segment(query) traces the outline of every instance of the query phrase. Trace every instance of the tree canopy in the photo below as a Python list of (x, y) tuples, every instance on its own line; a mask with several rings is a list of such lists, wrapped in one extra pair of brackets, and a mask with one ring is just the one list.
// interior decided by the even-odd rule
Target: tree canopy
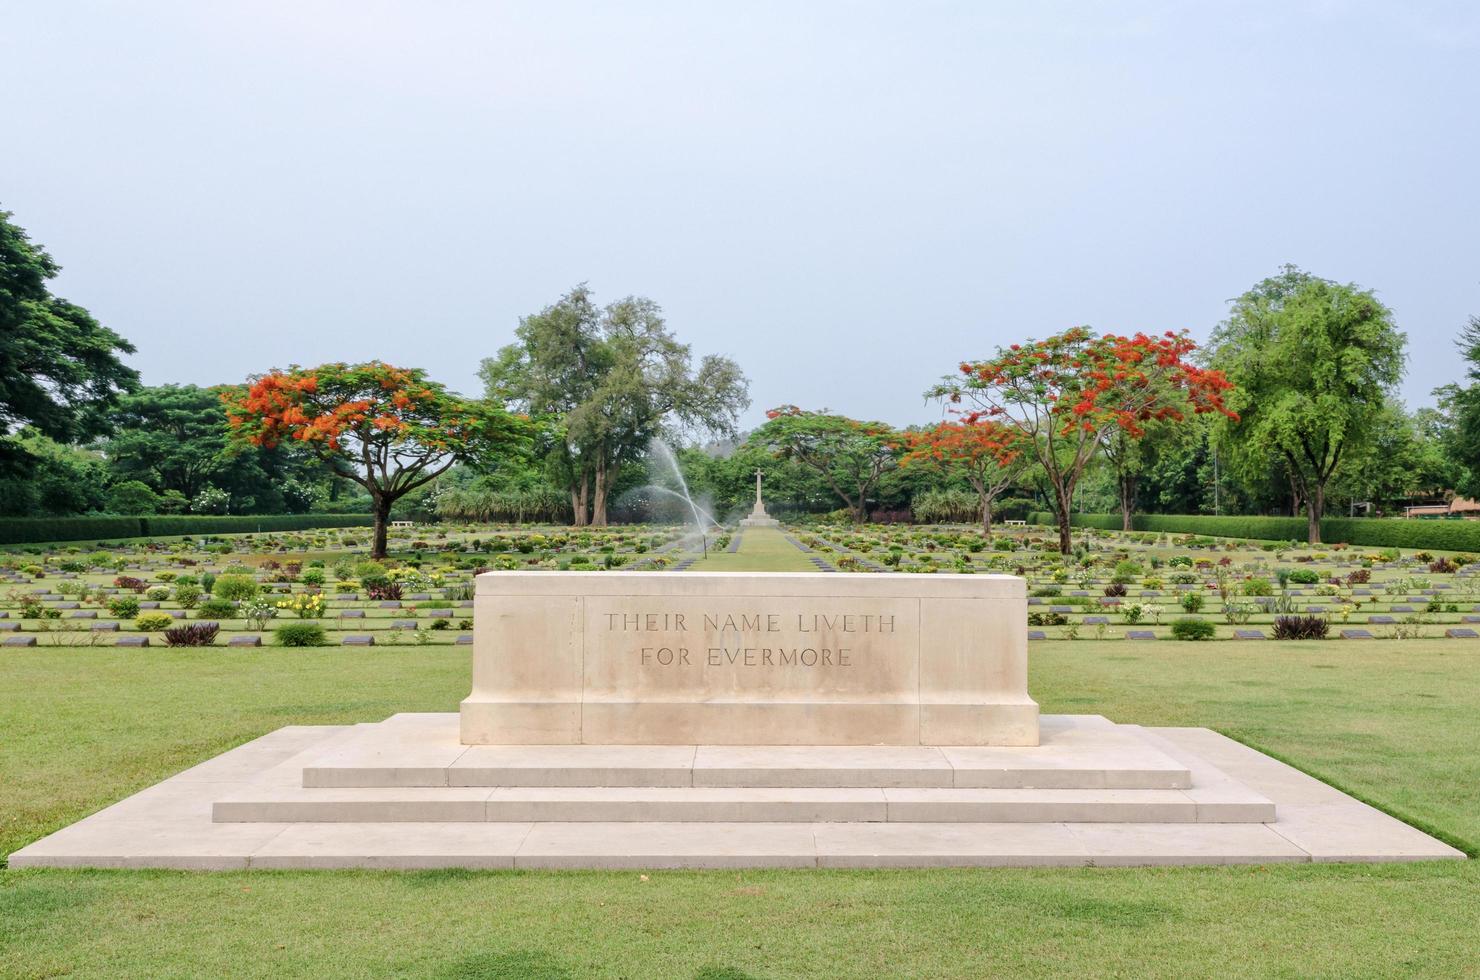
[(733, 360), (715, 355), (704, 356), (695, 368), (690, 347), (675, 340), (655, 302), (632, 296), (597, 308), (587, 287), (581, 284), (542, 312), (521, 319), (515, 341), (481, 363), (487, 397), (549, 422), (559, 435), (547, 454), (553, 476), (569, 489), (574, 525), (608, 524), (608, 499), (622, 468), (643, 458), (654, 439), (700, 433), (733, 434), (740, 411), (749, 405), (748, 383)]
[(78, 441), (107, 432), (105, 410), (118, 393), (137, 386), (138, 374), (120, 360), (120, 355), (135, 353), (133, 345), (101, 324), (84, 308), (52, 294), (47, 286), (61, 268), (45, 250), (31, 241), (25, 231), (11, 221), (12, 213), (0, 211), (0, 474), (25, 468), (24, 446), (10, 437), (23, 428), (64, 443)]
[(752, 435), (752, 440), (767, 447), (780, 458), (794, 460), (817, 472), (848, 510), (855, 521), (867, 520), (870, 495), (882, 476), (897, 464), (903, 445), (903, 437), (888, 425), (875, 421), (860, 421), (836, 414), (803, 410), (792, 404), (768, 410), (768, 422)]
[(1327, 489), (1333, 478), (1370, 446), (1404, 368), (1404, 335), (1396, 328), (1392, 313), (1371, 291), (1318, 278), (1289, 265), (1280, 274), (1260, 282), (1233, 302), (1229, 317), (1213, 332), (1211, 363), (1235, 385), (1228, 404), (1241, 416), (1240, 424), (1223, 430), (1235, 464), (1246, 474), (1282, 465), (1307, 512), (1309, 542), (1318, 543)]
[(273, 372), (251, 379), (244, 388), (228, 391), (222, 397), (234, 437), (254, 446), (274, 447), (288, 439), (297, 442), (326, 461), (337, 475), (360, 484), (370, 494), (375, 521), (373, 557), (386, 555), (386, 526), (391, 506), (404, 495), (427, 484), (460, 461), (492, 466), (500, 454), (516, 451), (529, 437), (529, 423), (493, 404), (461, 398), (426, 378), (425, 372), (375, 361), (357, 365), (338, 363)]
[(1214, 412), (1237, 418), (1223, 403), (1230, 384), (1219, 371), (1201, 368), (1187, 359), (1196, 346), (1186, 333), (1167, 332), (1163, 336), (1096, 334), (1086, 327), (1076, 327), (1046, 339), (1000, 348), (991, 359), (960, 363), (958, 375), (943, 379), (926, 394), (966, 409), (956, 409), (968, 423), (987, 418), (1015, 428), (1040, 467), (1059, 526), (1060, 550), (1067, 555), (1071, 549), (1070, 515), (1075, 488), (1092, 458), (1113, 435), (1134, 440), (1144, 437), (1147, 424), (1183, 421), (1191, 415)]

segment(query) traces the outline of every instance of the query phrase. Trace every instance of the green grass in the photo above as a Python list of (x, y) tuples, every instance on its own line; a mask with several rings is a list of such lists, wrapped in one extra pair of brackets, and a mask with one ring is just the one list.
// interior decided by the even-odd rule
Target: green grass
[(738, 551), (733, 553), (711, 551), (709, 557), (702, 559), (690, 567), (694, 571), (818, 571), (805, 554), (788, 540), (780, 530), (758, 527), (744, 529)]
[[(1474, 937), (1480, 930), (1480, 875), (1472, 862), (1415, 865), (1140, 869), (842, 872), (511, 873), (222, 873), (16, 871), (0, 873), (0, 976), (156, 976), (707, 977), (860, 976), (1460, 976), (1477, 972)], [(1031, 688), (1048, 712), (1103, 713), (1121, 722), (1216, 726), (1472, 848), (1479, 841), (1480, 647), (1451, 641), (1388, 643), (1118, 643), (1108, 649), (1081, 641), (1033, 645)], [(282, 725), (374, 720), (399, 710), (452, 710), (469, 686), (469, 653), (446, 647), (211, 651), (43, 647), (0, 655), (0, 851), (6, 852), (165, 776)]]

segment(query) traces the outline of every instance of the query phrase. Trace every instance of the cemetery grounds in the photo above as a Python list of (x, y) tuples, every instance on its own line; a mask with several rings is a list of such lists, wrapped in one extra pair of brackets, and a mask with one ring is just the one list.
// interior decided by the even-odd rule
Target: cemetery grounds
[[(588, 529), (442, 525), (396, 530), (389, 562), (368, 564), (363, 529), (18, 546), (0, 553), (0, 857), (189, 766), (285, 725), (363, 723), (401, 711), (452, 711), (469, 689), (472, 575), (480, 569), (796, 570), (1017, 573), (1030, 582), (1030, 690), (1048, 713), (1101, 713), (1120, 723), (1207, 726), (1273, 755), (1476, 856), (1480, 835), (1480, 637), (1480, 568), (1464, 555), (1097, 531), (1080, 532), (1075, 557), (1060, 560), (1043, 528), (998, 528), (989, 541), (975, 527), (806, 526), (711, 536), (707, 557), (679, 527)], [(1480, 875), (1471, 862), (1110, 869), (665, 872), (328, 872), (0, 871), (0, 976), (424, 976), (443, 977), (1118, 976), (1473, 976), (1480, 972)], [(166, 630), (205, 626), (173, 635), (211, 646), (166, 646)]]

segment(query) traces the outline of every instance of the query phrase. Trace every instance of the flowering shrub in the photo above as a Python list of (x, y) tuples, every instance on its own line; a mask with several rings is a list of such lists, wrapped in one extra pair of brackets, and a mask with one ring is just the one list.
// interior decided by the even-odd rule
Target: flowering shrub
[(275, 603), (277, 608), (291, 612), (301, 619), (320, 618), (324, 610), (324, 599), (322, 593), (303, 593)]

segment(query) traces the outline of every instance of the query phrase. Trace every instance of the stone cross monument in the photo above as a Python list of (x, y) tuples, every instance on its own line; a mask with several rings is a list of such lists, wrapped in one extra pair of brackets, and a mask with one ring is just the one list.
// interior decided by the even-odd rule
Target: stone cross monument
[(751, 527), (759, 526), (770, 527), (779, 526), (779, 522), (769, 516), (764, 507), (761, 494), (761, 486), (763, 471), (758, 467), (754, 474), (756, 478), (756, 493), (754, 506), (749, 516), (740, 522), (742, 526)]

